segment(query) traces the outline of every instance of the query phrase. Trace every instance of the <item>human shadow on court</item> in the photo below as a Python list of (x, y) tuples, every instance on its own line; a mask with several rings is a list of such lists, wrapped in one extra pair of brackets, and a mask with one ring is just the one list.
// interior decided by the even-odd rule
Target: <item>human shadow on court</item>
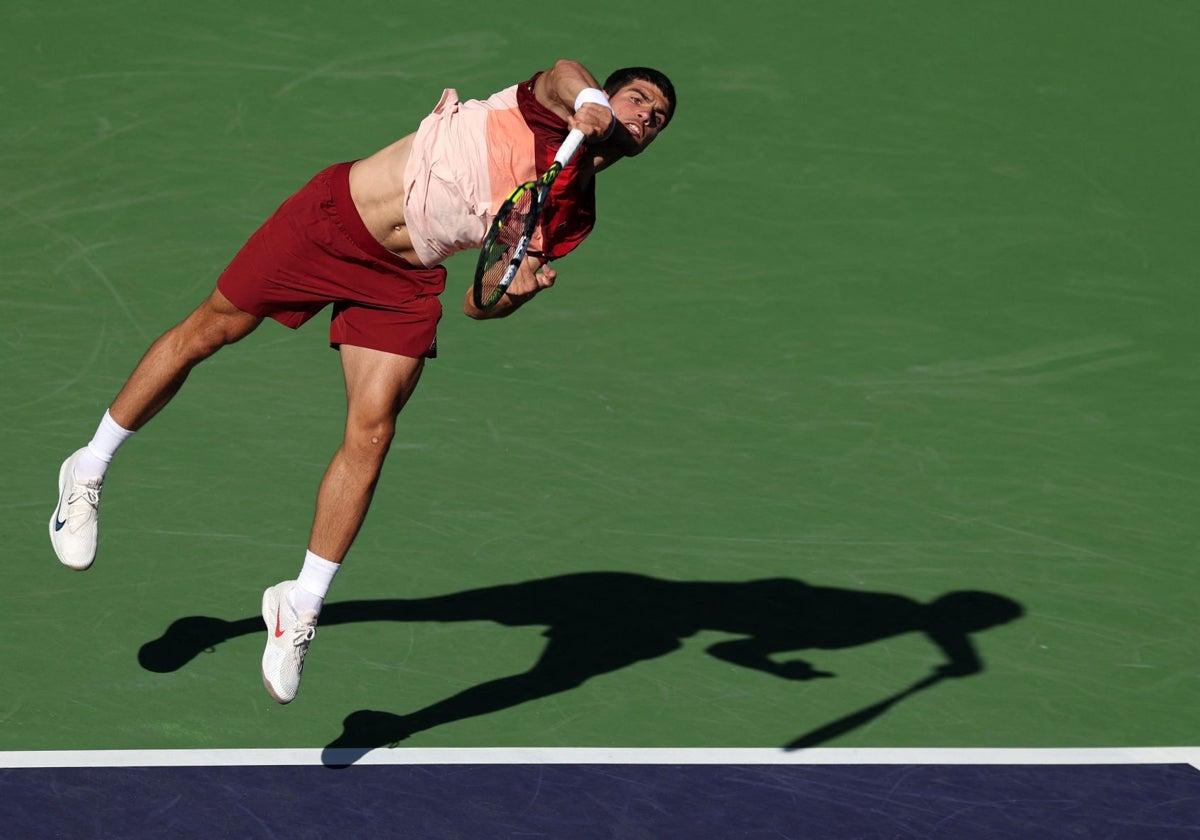
[[(788, 577), (735, 582), (672, 581), (621, 572), (588, 572), (496, 586), (429, 598), (365, 600), (326, 603), (319, 626), (373, 621), (412, 622), (492, 621), (505, 626), (544, 626), (547, 643), (539, 659), (525, 672), (491, 680), (407, 714), (362, 710), (346, 716), (343, 733), (325, 749), (326, 765), (345, 767), (372, 749), (392, 744), (437, 726), (502, 710), (578, 687), (591, 678), (670, 653), (682, 646), (683, 640), (703, 630), (727, 633), (735, 637), (709, 645), (706, 652), (720, 660), (785, 679), (802, 681), (835, 676), (802, 658), (774, 659), (775, 655), (793, 651), (851, 648), (911, 632), (923, 633), (945, 656), (945, 662), (904, 691), (791, 741), (785, 749), (809, 748), (839, 736), (880, 715), (897, 702), (948, 677), (965, 677), (983, 670), (969, 634), (1012, 621), (1024, 613), (1020, 604), (1001, 595), (975, 591), (951, 592), (925, 604), (901, 595), (815, 586)], [(178, 619), (161, 637), (142, 646), (138, 662), (149, 671), (171, 672), (227, 639), (263, 632), (261, 616), (232, 621), (200, 616)]]

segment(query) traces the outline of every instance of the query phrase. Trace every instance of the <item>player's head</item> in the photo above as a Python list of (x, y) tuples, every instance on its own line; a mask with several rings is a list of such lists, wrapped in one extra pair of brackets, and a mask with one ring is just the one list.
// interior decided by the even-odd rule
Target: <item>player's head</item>
[(966, 633), (979, 631), (1007, 623), (1023, 615), (1024, 611), (1021, 605), (1012, 599), (991, 593), (975, 591), (955, 591), (944, 595), (933, 601), (928, 608), (932, 616), (931, 624), (947, 629)]
[(647, 82), (658, 88), (669, 104), (669, 111), (666, 117), (668, 122), (673, 115), (676, 107), (676, 93), (673, 85), (665, 74), (655, 69), (644, 67), (630, 67), (617, 70), (610, 74), (604, 84), (604, 90), (610, 97), (621, 89), (637, 81)]
[(616, 70), (605, 80), (604, 87), (620, 128), (618, 138), (624, 154), (632, 156), (641, 152), (663, 130), (673, 117), (676, 106), (676, 94), (673, 84), (662, 72), (647, 67), (630, 67)]

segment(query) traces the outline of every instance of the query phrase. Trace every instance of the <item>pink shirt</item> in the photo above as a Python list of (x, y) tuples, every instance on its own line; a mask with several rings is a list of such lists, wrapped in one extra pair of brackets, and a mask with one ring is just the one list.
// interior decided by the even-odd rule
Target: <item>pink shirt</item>
[[(405, 172), (405, 219), (417, 254), (424, 266), (436, 266), (456, 252), (479, 248), (497, 209), (517, 185), (534, 179), (548, 164), (567, 130), (566, 122), (536, 101), (531, 92), (535, 78), (497, 93), (485, 100), (460, 101), (455, 89), (446, 89), (434, 110), (419, 125)], [(567, 167), (556, 182), (547, 211), (549, 239), (539, 230), (531, 245), (531, 252), (557, 259), (572, 249), (590, 232), (594, 217), (594, 198), (591, 188), (580, 192), (573, 165)]]

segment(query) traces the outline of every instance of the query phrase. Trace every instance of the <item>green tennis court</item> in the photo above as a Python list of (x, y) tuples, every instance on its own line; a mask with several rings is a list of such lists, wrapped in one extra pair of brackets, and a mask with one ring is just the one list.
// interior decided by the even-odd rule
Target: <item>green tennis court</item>
[[(702, 9), (680, 2), (567, 6), (553, 21), (509, 24), (465, 1), (421, 9), (375, 4), (126, 3), (9, 4), (0, 15), (0, 226), (4, 442), (0, 751), (323, 747), (338, 738), (346, 716), (366, 710), (400, 718), (531, 668), (555, 640), (570, 639), (582, 683), (541, 695), (527, 687), (410, 735), (412, 747), (776, 748), (912, 686), (945, 660), (928, 638), (879, 618), (871, 594), (925, 604), (956, 590), (983, 592), (1019, 603), (1021, 618), (970, 635), (985, 670), (918, 691), (825, 747), (1185, 747), (1196, 743), (1200, 377), (1196, 213), (1200, 8), (1188, 3), (741, 3)], [(509, 322), (478, 324), (456, 313), (471, 270), (468, 255), (453, 259), (439, 354), (407, 409), (370, 516), (329, 603), (386, 602), (381, 613), (348, 608), (314, 642), (300, 700), (280, 709), (261, 690), (258, 631), (234, 634), (174, 669), (147, 669), (138, 654), (181, 618), (254, 619), (262, 588), (299, 570), (318, 480), (341, 435), (344, 391), (322, 318), (295, 334), (270, 323), (196, 370), (180, 397), (122, 451), (108, 476), (96, 568), (76, 575), (57, 565), (45, 536), (59, 462), (85, 440), (149, 341), (192, 309), (258, 222), (322, 166), (365, 155), (413, 129), (446, 87), (483, 97), (565, 54), (597, 70), (648, 63), (671, 74), (681, 97), (676, 120), (651, 151), (601, 179), (596, 234), (561, 267), (558, 285)], [(833, 677), (786, 679), (709, 653), (757, 631), (729, 629), (741, 619), (799, 628), (773, 663), (799, 658)], [(594, 573), (593, 585), (555, 590), (564, 576)], [(475, 611), (430, 606), (476, 593)]]

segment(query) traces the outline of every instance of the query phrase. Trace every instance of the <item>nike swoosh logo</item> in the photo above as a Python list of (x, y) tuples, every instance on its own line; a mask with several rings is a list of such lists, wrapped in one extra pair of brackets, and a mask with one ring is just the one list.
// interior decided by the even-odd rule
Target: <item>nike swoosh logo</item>
[(63, 527), (67, 524), (66, 520), (62, 520), (58, 519), (56, 511), (54, 528), (55, 532), (61, 531)]
[(276, 626), (274, 632), (276, 638), (282, 637), (284, 631), (280, 623), (280, 611), (277, 606)]

